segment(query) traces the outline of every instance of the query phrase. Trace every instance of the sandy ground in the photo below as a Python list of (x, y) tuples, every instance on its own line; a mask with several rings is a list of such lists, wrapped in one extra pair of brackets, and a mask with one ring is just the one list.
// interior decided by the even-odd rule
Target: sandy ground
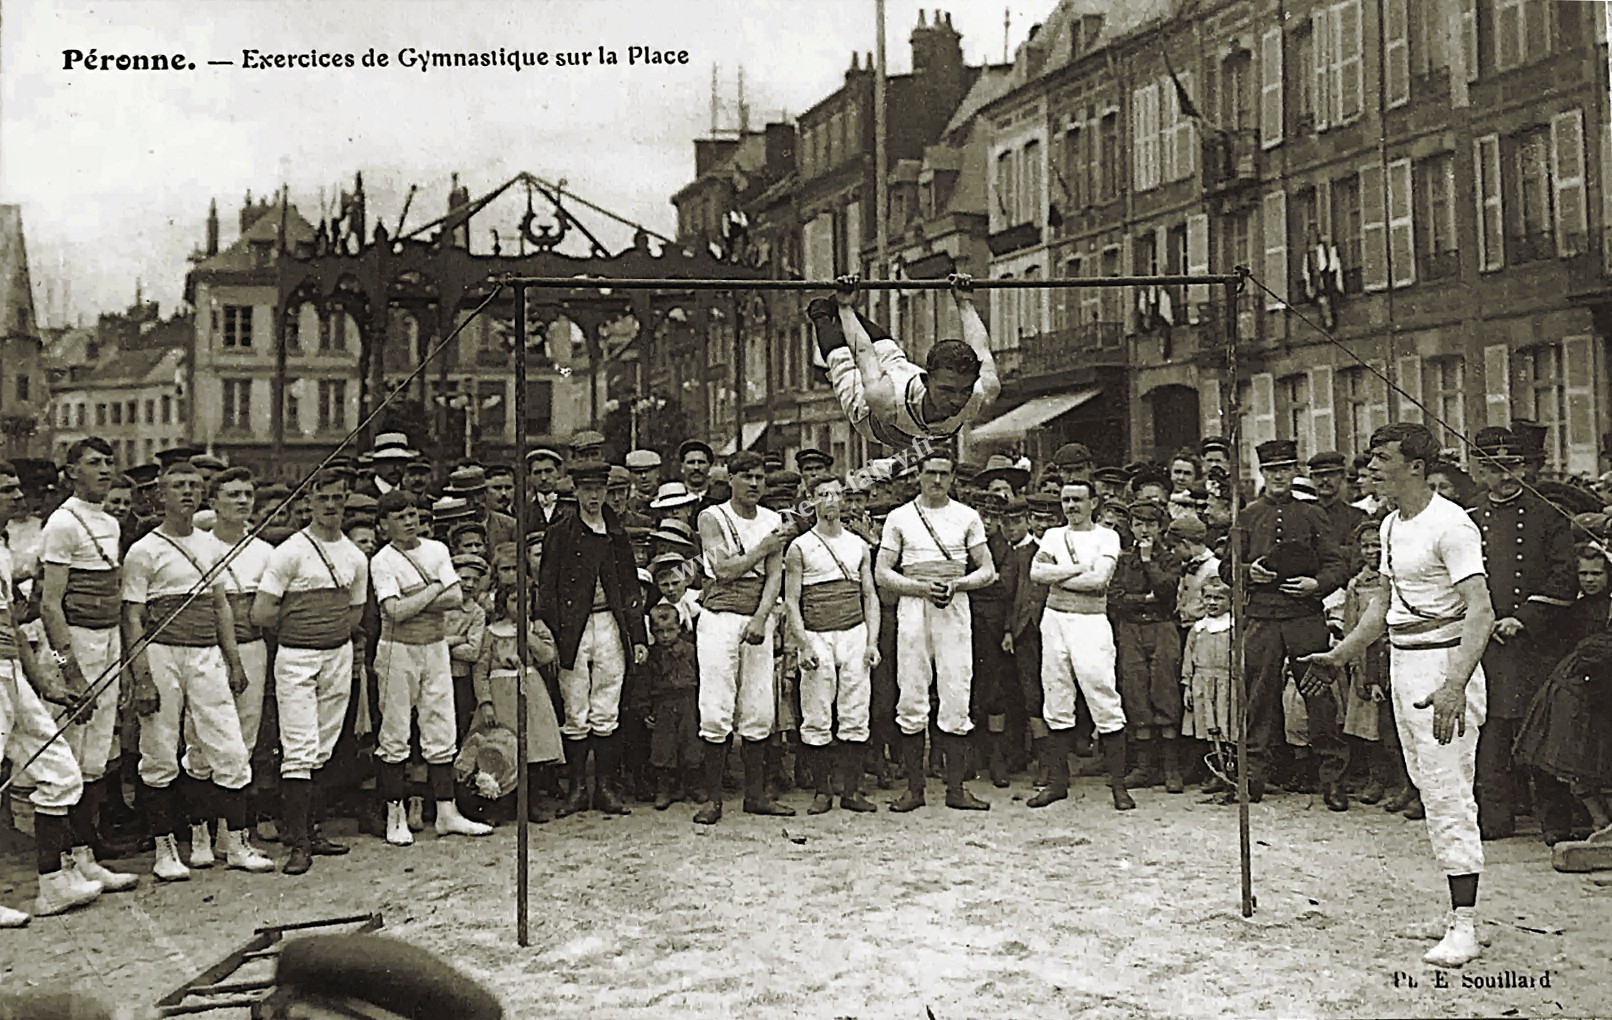
[[(491, 983), (517, 1017), (697, 1016), (702, 1017), (1289, 1017), (1604, 1016), (1612, 1014), (1612, 885), (1554, 872), (1537, 836), (1491, 843), (1481, 895), (1487, 955), (1440, 986), (1407, 928), (1442, 917), (1446, 884), (1430, 862), (1422, 826), (1360, 805), (1339, 816), (1305, 795), (1277, 795), (1252, 808), (1256, 913), (1239, 917), (1236, 810), (1154, 790), (1138, 792), (1138, 811), (1116, 814), (1099, 782), (1087, 779), (1064, 804), (1030, 812), (1022, 780), (1005, 792), (974, 784), (994, 808), (978, 815), (946, 810), (932, 780), (929, 808), (907, 815), (754, 818), (734, 810), (714, 829), (693, 826), (687, 804), (611, 820), (592, 813), (533, 828), (531, 947), (514, 943), (514, 828), (477, 841), (425, 837), (406, 851), (360, 836), (345, 859), (319, 859), (305, 878), (205, 871), (186, 884), (154, 885), (0, 936), (0, 990), (67, 983), (132, 1007), (150, 1003), (249, 937), (254, 926), (380, 910), (388, 933), (439, 952)], [(12, 853), (0, 860), (0, 901), (20, 905), (32, 895), (30, 857)], [(1550, 977), (1550, 988), (1477, 989), (1462, 982), (1508, 974)], [(805, 794), (786, 799), (803, 813)]]

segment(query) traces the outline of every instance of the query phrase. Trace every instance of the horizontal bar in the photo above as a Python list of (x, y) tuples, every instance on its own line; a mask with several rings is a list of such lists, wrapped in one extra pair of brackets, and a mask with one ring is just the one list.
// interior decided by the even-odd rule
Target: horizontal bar
[[(835, 281), (706, 279), (569, 277), (536, 277), (509, 274), (490, 277), (494, 282), (505, 285), (551, 289), (579, 290), (598, 289), (602, 290), (789, 291), (834, 291)], [(1229, 285), (1242, 283), (1243, 275), (1234, 274), (1213, 274), (1138, 276), (1116, 276), (1093, 278), (1001, 279), (975, 279), (972, 286), (977, 290), (1110, 287), (1115, 286)], [(946, 279), (860, 280), (858, 290), (945, 290), (951, 287)]]
[(192, 996), (216, 996), (228, 993), (234, 993), (248, 991), (259, 991), (275, 987), (276, 983), (275, 978), (263, 978), (261, 979), (228, 981), (210, 985), (197, 986), (190, 988), (188, 994)]
[(204, 1003), (192, 1003), (180, 1005), (160, 1007), (160, 1014), (165, 1017), (181, 1016), (230, 1009), (242, 1009), (251, 1007), (264, 1001), (268, 997), (263, 995), (241, 996)]
[(366, 922), (375, 922), (379, 915), (375, 913), (369, 913), (322, 920), (316, 920), (260, 927), (255, 930), (257, 934), (271, 936), (286, 932)]

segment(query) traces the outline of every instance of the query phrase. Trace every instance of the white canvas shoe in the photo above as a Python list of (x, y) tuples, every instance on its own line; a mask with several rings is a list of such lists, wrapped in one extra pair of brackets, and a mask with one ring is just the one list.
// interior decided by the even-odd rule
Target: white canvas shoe
[(452, 800), (437, 801), (437, 814), (435, 826), (437, 836), (458, 835), (477, 837), (489, 835), (493, 830), (492, 826), (464, 818)]
[(244, 830), (228, 830), (221, 833), (221, 840), (225, 853), (227, 867), (252, 873), (261, 873), (274, 871), (275, 863), (251, 844)]
[(63, 851), (60, 856), (61, 873), (67, 876), (63, 883), (75, 889), (80, 895), (92, 893), (97, 896), (105, 891), (103, 886), (97, 881), (90, 879), (78, 870), (78, 864), (74, 851)]
[(99, 885), (93, 882), (86, 882), (74, 872), (64, 869), (48, 875), (40, 875), (38, 881), (39, 888), (34, 911), (37, 917), (53, 916), (92, 902), (100, 896)]
[(84, 878), (99, 884), (102, 892), (112, 893), (133, 890), (138, 884), (138, 875), (131, 873), (114, 872), (97, 862), (92, 848), (87, 846), (74, 847), (72, 853), (77, 873)]
[[(192, 839), (188, 866), (194, 869), (209, 869), (216, 863), (211, 834), (206, 823), (195, 823), (191, 825)], [(222, 848), (224, 841), (221, 837), (220, 842)]]
[(31, 916), (25, 912), (0, 905), (0, 929), (9, 928), (21, 928), (27, 926), (31, 920)]
[(1458, 968), (1480, 956), (1482, 949), (1476, 934), (1473, 908), (1468, 907), (1454, 909), (1451, 914), (1446, 931), (1441, 941), (1424, 955), (1424, 961), (1430, 965), (1446, 968)]
[(388, 802), (387, 807), (387, 830), (386, 841), (392, 845), (402, 847), (412, 846), (414, 840), (405, 809), (402, 802)]
[(190, 871), (180, 860), (176, 839), (170, 832), (156, 837), (156, 858), (152, 872), (159, 880), (168, 882), (185, 881), (190, 878)]

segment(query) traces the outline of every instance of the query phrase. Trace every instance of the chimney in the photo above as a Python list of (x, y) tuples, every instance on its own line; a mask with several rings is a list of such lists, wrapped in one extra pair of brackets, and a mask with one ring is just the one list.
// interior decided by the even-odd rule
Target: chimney
[(932, 25), (925, 21), (924, 12), (920, 9), (920, 18), (910, 37), (914, 75), (928, 75), (948, 79), (954, 77), (960, 81), (964, 64), (960, 36), (945, 19), (941, 10), (935, 10)]
[(239, 217), (239, 230), (242, 234), (247, 230), (250, 225), (250, 221), (253, 205), (252, 195), (249, 188), (245, 194)]
[[(456, 172), (452, 174), (448, 202), (449, 215), (471, 204), (469, 192), (459, 181), (459, 176)], [(468, 250), (470, 228), (468, 218), (464, 223), (457, 225), (451, 233), (451, 242), (452, 246)]]
[(851, 60), (850, 71), (854, 73), (860, 70), (860, 55), (857, 51), (853, 51)]
[(206, 228), (205, 254), (209, 257), (216, 255), (219, 249), (220, 226), (216, 199), (211, 201)]

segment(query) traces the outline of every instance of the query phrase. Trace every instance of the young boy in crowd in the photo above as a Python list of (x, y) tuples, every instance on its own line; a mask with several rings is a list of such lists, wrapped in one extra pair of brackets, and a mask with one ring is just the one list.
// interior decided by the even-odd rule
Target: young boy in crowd
[(461, 743), (475, 723), (476, 699), (472, 677), (475, 665), (481, 657), (486, 634), (487, 614), (481, 601), (487, 574), (487, 562), (478, 555), (460, 554), (453, 557), (453, 565), (459, 577), (465, 597), (461, 605), (446, 612), (444, 618), (454, 690), (458, 738)]
[(682, 624), (676, 606), (670, 602), (660, 602), (650, 609), (650, 629), (653, 640), (648, 659), (651, 709), (647, 723), (651, 730), (650, 765), (657, 771), (656, 810), (666, 810), (680, 794), (687, 800), (701, 799), (696, 794), (704, 752), (698, 734), (698, 677), (692, 633)]

